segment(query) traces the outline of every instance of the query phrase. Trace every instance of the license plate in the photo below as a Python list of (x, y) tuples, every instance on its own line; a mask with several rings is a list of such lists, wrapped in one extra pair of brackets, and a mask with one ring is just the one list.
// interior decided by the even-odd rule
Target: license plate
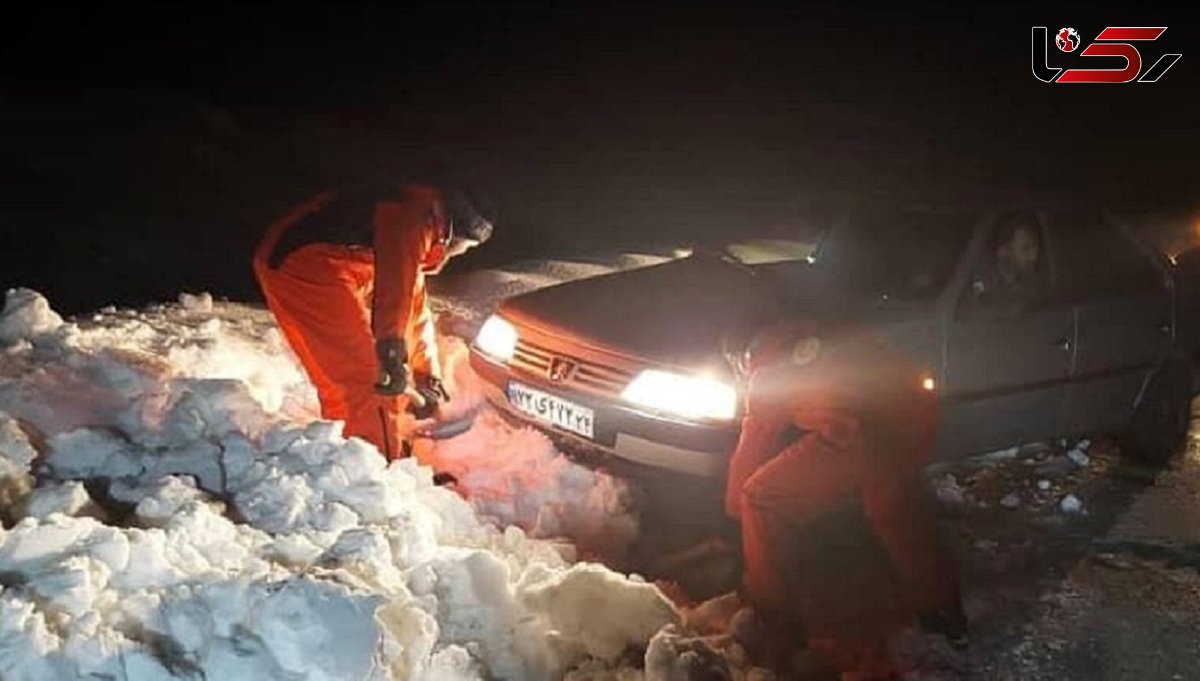
[(540, 421), (586, 437), (590, 439), (594, 438), (594, 410), (556, 396), (516, 382), (509, 382), (507, 389), (508, 402), (518, 410)]

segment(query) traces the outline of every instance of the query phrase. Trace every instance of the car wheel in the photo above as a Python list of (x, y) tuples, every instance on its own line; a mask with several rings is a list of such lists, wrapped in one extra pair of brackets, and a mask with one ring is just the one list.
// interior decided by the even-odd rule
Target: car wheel
[(1127, 430), (1122, 439), (1122, 445), (1126, 452), (1145, 463), (1155, 466), (1164, 466), (1183, 449), (1190, 422), (1192, 393), (1192, 365), (1185, 360), (1173, 360), (1165, 363), (1153, 374), (1146, 386), (1141, 400), (1136, 408)]

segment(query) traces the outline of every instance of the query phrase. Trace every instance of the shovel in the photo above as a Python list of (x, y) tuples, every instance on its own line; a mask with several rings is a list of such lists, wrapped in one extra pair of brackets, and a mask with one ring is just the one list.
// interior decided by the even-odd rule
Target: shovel
[[(429, 426), (417, 428), (411, 435), (412, 439), (428, 439), (436, 442), (453, 438), (466, 432), (472, 427), (479, 410), (478, 406), (453, 419), (436, 421)], [(457, 479), (453, 474), (446, 472), (436, 472), (433, 477), (434, 484), (441, 486), (451, 486), (457, 483)], [(413, 396), (413, 400), (420, 400), (424, 402), (424, 397), (418, 394)]]
[[(453, 438), (465, 432), (471, 428), (480, 408), (477, 407), (453, 419), (435, 421), (433, 424), (423, 427), (419, 427), (412, 434), (413, 438), (431, 439), (437, 441)], [(419, 413), (427, 407), (428, 403), (427, 397), (409, 386), (403, 394), (409, 399), (409, 411)]]

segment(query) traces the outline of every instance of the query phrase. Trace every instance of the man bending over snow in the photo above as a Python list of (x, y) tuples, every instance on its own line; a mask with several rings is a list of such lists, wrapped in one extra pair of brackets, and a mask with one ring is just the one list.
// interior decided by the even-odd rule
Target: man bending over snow
[(404, 439), (411, 424), (404, 411), (423, 419), (435, 415), (438, 403), (447, 397), (441, 382), (433, 319), (427, 304), (425, 275), (438, 273), (450, 259), (489, 239), (493, 229), (492, 219), (467, 190), (416, 175), (411, 179), (328, 189), (305, 201), (271, 225), (255, 252), (252, 265), (268, 305), (288, 341), (317, 389), (323, 418), (345, 421), (347, 436), (357, 436), (375, 444), (389, 460), (405, 455)]

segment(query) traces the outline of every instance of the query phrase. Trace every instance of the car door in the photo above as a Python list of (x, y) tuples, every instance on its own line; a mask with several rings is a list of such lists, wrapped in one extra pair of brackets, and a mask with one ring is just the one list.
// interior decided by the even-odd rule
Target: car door
[(1168, 276), (1135, 241), (1112, 224), (1106, 223), (1099, 211), (1078, 211), (1054, 213), (1050, 220), (1052, 251), (1060, 264), (1061, 282), (1058, 293), (1064, 303), (1073, 306), (1077, 321), (1071, 381), (1060, 406), (1060, 430), (1067, 434), (1125, 429), (1136, 398), (1148, 371), (1173, 347), (1174, 327), (1172, 299)]
[[(1074, 320), (1072, 308), (1053, 299), (1054, 270), (1048, 247), (1044, 217), (1029, 213), (1002, 214), (986, 228), (982, 247), (976, 250), (946, 322), (941, 388), (942, 406), (938, 456), (946, 459), (1047, 438), (1056, 431), (1056, 415), (1069, 374)], [(1022, 276), (1010, 276), (1001, 253), (1009, 251), (1016, 230), (1024, 233), (1023, 242), (1035, 241), (1037, 252)], [(1028, 262), (1030, 243), (1024, 243), (1023, 258)]]

